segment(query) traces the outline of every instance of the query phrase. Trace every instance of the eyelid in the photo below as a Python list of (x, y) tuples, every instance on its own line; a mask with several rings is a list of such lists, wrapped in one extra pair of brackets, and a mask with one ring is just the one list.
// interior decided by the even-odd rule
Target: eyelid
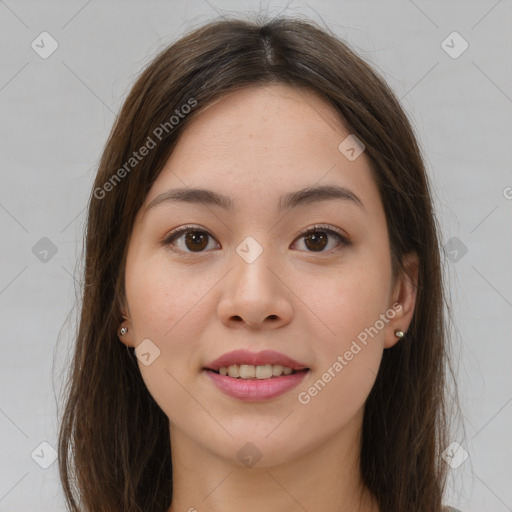
[(186, 224), (188, 225), (183, 225), (173, 230), (165, 235), (161, 243), (164, 245), (170, 244), (172, 240), (180, 235), (189, 231), (199, 231), (204, 232), (210, 237), (215, 239), (215, 237), (211, 234), (209, 230), (200, 225), (194, 224)]
[(350, 242), (345, 234), (339, 229), (333, 226), (324, 224), (315, 224), (315, 225), (304, 228), (300, 230), (296, 237), (303, 236), (311, 232), (323, 230), (329, 232), (335, 233), (341, 238), (348, 243)]
[(210, 233), (207, 229), (202, 226), (194, 224), (186, 224), (188, 225), (183, 225), (176, 228), (171, 231), (164, 236), (164, 241), (168, 240), (173, 236), (189, 230), (206, 231), (204, 232)]

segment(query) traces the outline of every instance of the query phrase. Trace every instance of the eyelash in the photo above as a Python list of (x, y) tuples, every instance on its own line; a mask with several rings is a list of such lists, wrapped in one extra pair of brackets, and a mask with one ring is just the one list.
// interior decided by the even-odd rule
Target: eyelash
[[(324, 225), (314, 225), (300, 231), (297, 237), (294, 241), (311, 233), (320, 232), (326, 233), (331, 236), (333, 235), (341, 242), (335, 247), (326, 251), (305, 251), (314, 254), (330, 254), (340, 248), (340, 244), (343, 247), (348, 247), (352, 245), (352, 242), (338, 230)], [(180, 235), (190, 232), (201, 232), (212, 238), (214, 237), (205, 229), (197, 225), (185, 225), (171, 232), (163, 241), (163, 245), (167, 246), (171, 246), (174, 241), (180, 237)], [(198, 255), (208, 251), (183, 251), (179, 249), (175, 249), (171, 248), (173, 251), (188, 255)]]

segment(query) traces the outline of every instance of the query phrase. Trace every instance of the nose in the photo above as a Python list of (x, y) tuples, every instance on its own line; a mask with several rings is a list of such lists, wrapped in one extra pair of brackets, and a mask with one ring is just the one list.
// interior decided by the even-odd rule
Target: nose
[(250, 263), (246, 261), (235, 252), (232, 259), (234, 267), (228, 274), (223, 282), (223, 290), (218, 306), (218, 316), (225, 325), (231, 327), (247, 327), (258, 330), (271, 329), (285, 326), (291, 321), (293, 314), (293, 307), (291, 301), (293, 294), (290, 289), (285, 276), (280, 276), (280, 268), (282, 273), (282, 265), (278, 265), (276, 259), (270, 254), (271, 250), (264, 250), (255, 260)]

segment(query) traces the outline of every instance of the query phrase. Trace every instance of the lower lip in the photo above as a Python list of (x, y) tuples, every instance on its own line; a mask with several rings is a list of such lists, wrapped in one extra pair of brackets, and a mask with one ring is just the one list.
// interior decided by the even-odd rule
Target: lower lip
[(203, 370), (209, 377), (220, 391), (227, 395), (244, 401), (253, 402), (271, 399), (281, 395), (297, 386), (305, 377), (309, 371), (301, 371), (293, 374), (274, 377), (267, 379), (248, 379), (234, 378), (216, 373), (210, 370)]

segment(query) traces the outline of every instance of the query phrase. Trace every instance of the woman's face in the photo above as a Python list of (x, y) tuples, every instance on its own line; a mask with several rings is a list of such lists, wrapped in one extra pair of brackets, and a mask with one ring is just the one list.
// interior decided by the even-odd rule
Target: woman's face
[[(257, 453), (259, 467), (281, 463), (305, 453), (343, 433), (360, 429), (364, 403), (374, 383), (384, 349), (396, 343), (395, 329), (406, 330), (413, 312), (392, 304), (404, 297), (401, 285), (393, 282), (387, 226), (383, 207), (365, 153), (357, 157), (359, 148), (345, 139), (349, 134), (329, 106), (311, 92), (294, 90), (282, 84), (241, 90), (208, 107), (189, 125), (151, 189), (136, 220), (129, 245), (126, 268), (126, 309), (130, 331), (122, 341), (137, 348), (138, 364), (148, 390), (170, 420), (171, 432), (178, 432), (209, 453), (243, 464), (245, 451)], [(256, 353), (271, 350), (295, 360), (304, 371), (278, 377), (245, 379), (214, 374), (207, 369), (212, 361), (236, 349)], [(279, 358), (251, 359), (250, 354), (227, 361), (234, 364), (255, 363), (259, 377), (268, 376), (267, 370), (279, 373)], [(189, 232), (171, 235), (176, 229), (188, 226)], [(192, 190), (200, 188), (211, 192), (192, 195)], [(243, 368), (243, 375), (251, 375), (251, 366)], [(333, 187), (315, 192), (316, 187)], [(222, 194), (223, 202), (212, 199)], [(171, 191), (184, 191), (180, 197)]]

